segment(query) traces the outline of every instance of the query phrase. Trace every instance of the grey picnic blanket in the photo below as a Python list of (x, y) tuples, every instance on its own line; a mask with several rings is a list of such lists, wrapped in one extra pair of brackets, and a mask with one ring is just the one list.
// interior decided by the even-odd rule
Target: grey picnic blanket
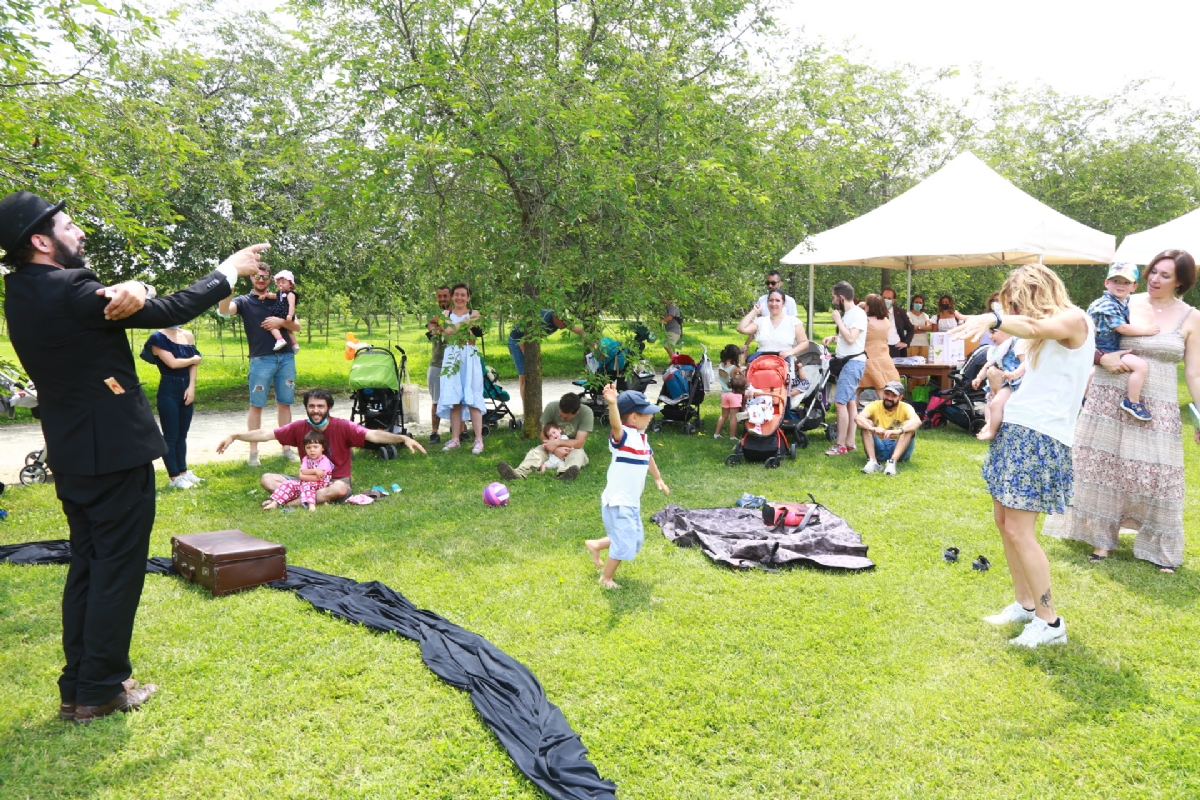
[(873, 568), (876, 564), (865, 556), (868, 549), (861, 536), (842, 519), (821, 505), (805, 530), (797, 533), (795, 528), (772, 529), (763, 522), (761, 511), (741, 508), (709, 508), (688, 510), (675, 505), (669, 505), (652, 517), (652, 521), (661, 526), (664, 537), (682, 547), (698, 546), (715, 562), (738, 568), (771, 568), (792, 564), (804, 564), (834, 569), (861, 570)]

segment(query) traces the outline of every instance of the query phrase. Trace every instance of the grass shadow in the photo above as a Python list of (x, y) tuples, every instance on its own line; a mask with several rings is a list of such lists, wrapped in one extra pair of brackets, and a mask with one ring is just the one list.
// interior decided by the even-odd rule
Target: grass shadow
[(1020, 649), (1019, 658), (1028, 666), (1040, 670), (1050, 679), (1053, 690), (1073, 706), (1068, 718), (1081, 723), (1105, 723), (1125, 713), (1152, 704), (1154, 697), (1138, 670), (1128, 664), (1112, 665), (1102, 661), (1091, 648), (1076, 641), (1069, 641), (1066, 646), (1042, 647), (1032, 650)]
[(1120, 548), (1111, 552), (1105, 560), (1094, 564), (1087, 561), (1088, 556), (1093, 550), (1092, 545), (1082, 542), (1059, 540), (1065, 549), (1070, 551), (1070, 560), (1076, 561), (1085, 569), (1099, 572), (1108, 580), (1121, 586), (1145, 600), (1154, 604), (1177, 609), (1190, 609), (1195, 607), (1197, 595), (1200, 591), (1200, 575), (1184, 566), (1178, 569), (1175, 574), (1165, 574), (1149, 562), (1134, 557), (1132, 550), (1132, 536), (1123, 536)]
[(621, 588), (616, 590), (603, 590), (603, 594), (609, 605), (610, 612), (607, 627), (610, 632), (616, 628), (627, 615), (644, 613), (652, 607), (653, 591), (656, 585), (655, 581), (629, 576), (623, 577), (618, 574), (615, 579)]

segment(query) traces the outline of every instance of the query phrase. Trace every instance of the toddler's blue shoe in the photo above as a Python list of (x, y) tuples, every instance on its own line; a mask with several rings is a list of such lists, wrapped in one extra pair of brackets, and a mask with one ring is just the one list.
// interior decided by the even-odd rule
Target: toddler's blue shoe
[(389, 492), (386, 491), (382, 485), (377, 485), (372, 487), (372, 491), (379, 492), (381, 495), (388, 496)]
[(1152, 416), (1143, 403), (1133, 403), (1127, 398), (1123, 398), (1120, 408), (1138, 420), (1145, 422), (1152, 421)]
[(403, 490), (398, 484), (394, 483), (390, 487), (392, 493), (399, 493)]

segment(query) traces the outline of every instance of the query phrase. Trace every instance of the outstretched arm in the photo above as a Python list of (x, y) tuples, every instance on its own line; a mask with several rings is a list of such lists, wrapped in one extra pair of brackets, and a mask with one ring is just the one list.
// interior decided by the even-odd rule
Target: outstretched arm
[(275, 441), (274, 430), (267, 428), (262, 429), (250, 430), (228, 435), (217, 445), (216, 452), (219, 454), (223, 453), (234, 441), (257, 442)]
[(369, 430), (365, 436), (366, 441), (378, 444), (403, 444), (411, 452), (418, 452), (425, 454), (425, 449), (417, 442), (407, 435), (401, 434), (394, 434), (386, 431), (378, 430)]

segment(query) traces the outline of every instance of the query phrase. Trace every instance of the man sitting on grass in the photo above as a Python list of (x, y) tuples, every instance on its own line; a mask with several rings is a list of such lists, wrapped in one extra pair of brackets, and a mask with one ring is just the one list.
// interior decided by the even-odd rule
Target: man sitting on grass
[(860, 429), (863, 447), (868, 459), (862, 471), (865, 475), (880, 471), (880, 459), (886, 462), (882, 469), (884, 475), (896, 475), (896, 461), (908, 461), (911, 457), (915, 443), (915, 433), (920, 426), (920, 420), (913, 407), (903, 401), (904, 386), (900, 381), (890, 381), (885, 385), (881, 399), (869, 403), (854, 419)]
[[(331, 483), (316, 493), (316, 503), (344, 502), (351, 494), (352, 447), (364, 447), (367, 441), (377, 444), (403, 444), (412, 452), (426, 452), (420, 444), (406, 435), (367, 429), (346, 419), (329, 416), (334, 402), (332, 394), (325, 389), (313, 389), (303, 396), (307, 417), (273, 430), (250, 430), (228, 435), (217, 446), (216, 453), (223, 453), (233, 441), (260, 442), (275, 440), (286, 446), (302, 448), (304, 436), (315, 429), (324, 435), (328, 444), (326, 454), (333, 462)], [(297, 476), (267, 473), (262, 475), (260, 481), (263, 488), (272, 493), (286, 480), (296, 480)]]
[(497, 462), (498, 473), (506, 480), (524, 479), (532, 472), (538, 471), (544, 462), (553, 455), (562, 460), (557, 471), (558, 478), (567, 481), (574, 480), (589, 461), (584, 449), (587, 436), (594, 428), (594, 415), (592, 409), (581, 403), (579, 394), (568, 392), (561, 399), (546, 406), (540, 418), (543, 432), (547, 424), (552, 423), (568, 438), (555, 440), (537, 445), (528, 452), (519, 466), (514, 468), (504, 461)]

